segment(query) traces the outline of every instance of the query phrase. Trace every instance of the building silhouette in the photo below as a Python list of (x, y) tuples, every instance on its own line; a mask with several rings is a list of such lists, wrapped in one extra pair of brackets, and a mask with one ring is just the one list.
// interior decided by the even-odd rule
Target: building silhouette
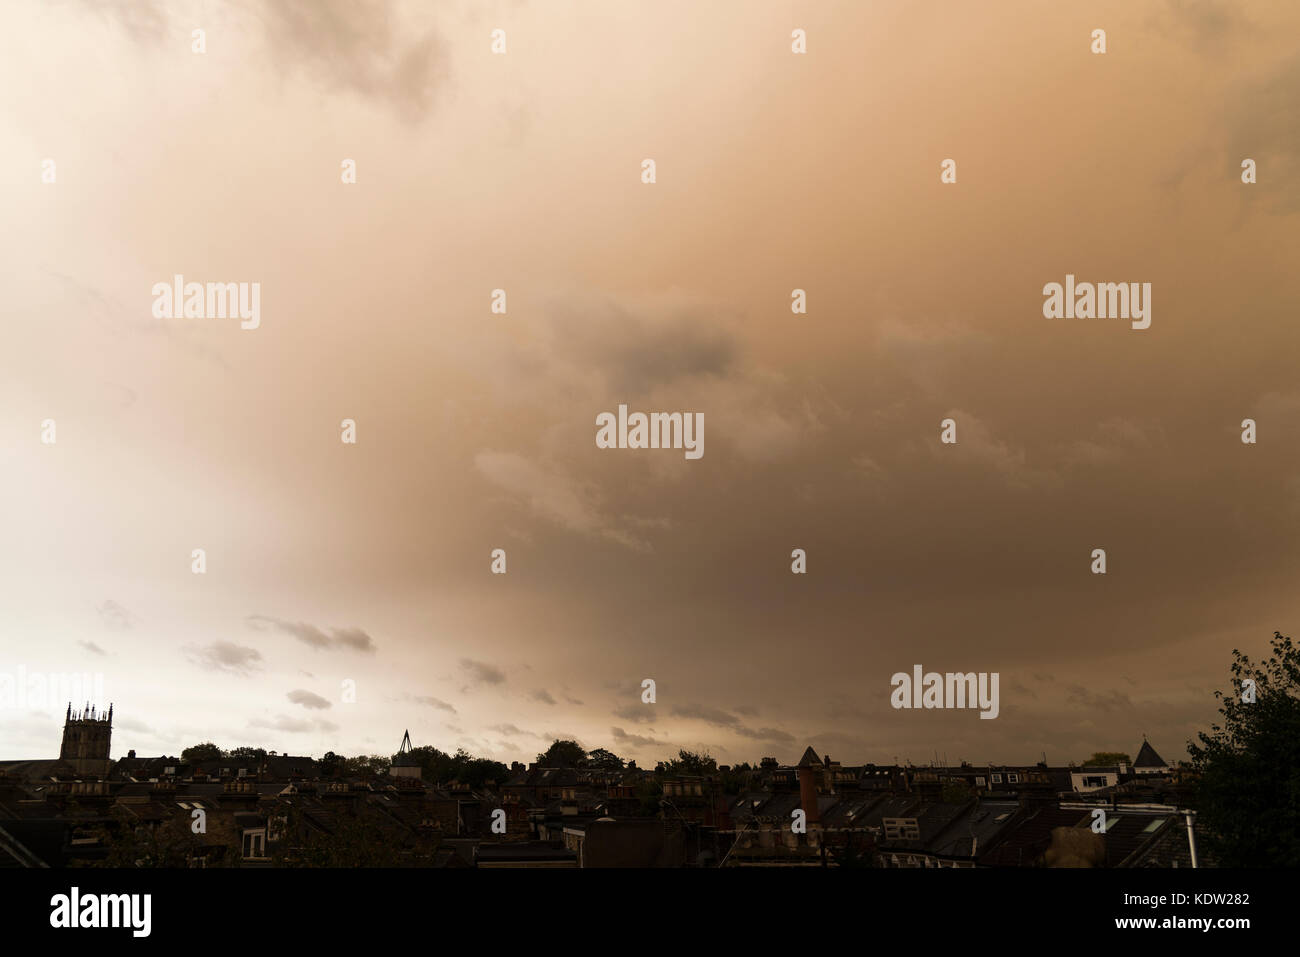
[(81, 712), (73, 712), (69, 703), (65, 723), (59, 760), (66, 762), (80, 775), (107, 776), (110, 766), (110, 750), (113, 709), (111, 703), (107, 714), (99, 712), (88, 704)]

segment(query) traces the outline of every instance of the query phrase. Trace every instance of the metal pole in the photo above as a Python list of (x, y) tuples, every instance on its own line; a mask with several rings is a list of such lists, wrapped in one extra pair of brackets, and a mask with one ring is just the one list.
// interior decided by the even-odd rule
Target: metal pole
[(1194, 820), (1197, 812), (1190, 810), (1184, 811), (1188, 837), (1191, 865), (1194, 869), (1198, 867), (1198, 862), (1194, 831)]

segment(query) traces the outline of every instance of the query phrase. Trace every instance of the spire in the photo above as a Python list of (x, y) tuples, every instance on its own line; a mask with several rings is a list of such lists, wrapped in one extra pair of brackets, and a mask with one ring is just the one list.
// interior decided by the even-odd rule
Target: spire
[(69, 702), (67, 710), (66, 719), (71, 721), (71, 703)]

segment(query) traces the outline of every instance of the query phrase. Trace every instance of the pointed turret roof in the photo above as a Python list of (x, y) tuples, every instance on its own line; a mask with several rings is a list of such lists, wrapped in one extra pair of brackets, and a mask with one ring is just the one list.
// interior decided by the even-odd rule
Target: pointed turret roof
[(1140, 749), (1134, 762), (1134, 768), (1161, 767), (1168, 767), (1167, 763), (1157, 754), (1149, 743), (1144, 739), (1141, 749)]
[(805, 751), (797, 766), (798, 768), (814, 766), (820, 767), (823, 763), (811, 746), (809, 746)]
[(409, 729), (404, 734), (404, 736), (397, 756), (393, 763), (393, 767), (408, 767), (418, 765), (412, 756), (413, 749), (409, 735)]

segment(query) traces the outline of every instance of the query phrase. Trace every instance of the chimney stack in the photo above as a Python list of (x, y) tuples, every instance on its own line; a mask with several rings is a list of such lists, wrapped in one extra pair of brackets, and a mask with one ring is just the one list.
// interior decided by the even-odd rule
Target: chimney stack
[(806, 823), (811, 824), (821, 821), (817, 798), (816, 773), (822, 763), (812, 748), (808, 747), (797, 767), (798, 773), (800, 793), (800, 805), (805, 812)]

